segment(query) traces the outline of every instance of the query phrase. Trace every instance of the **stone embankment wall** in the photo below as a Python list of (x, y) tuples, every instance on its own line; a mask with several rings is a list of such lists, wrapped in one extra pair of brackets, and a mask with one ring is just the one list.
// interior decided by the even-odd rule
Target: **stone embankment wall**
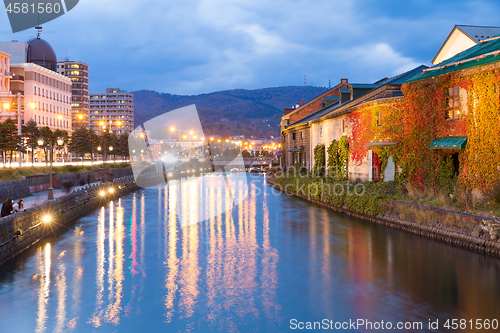
[[(293, 195), (335, 211), (383, 225), (389, 226), (407, 231), (462, 247), (500, 257), (500, 221), (494, 218), (430, 207), (400, 202), (390, 202), (388, 207), (384, 207), (385, 215), (370, 216), (349, 210), (344, 207), (340, 208), (323, 201), (316, 200), (310, 197), (287, 191), (286, 194)], [(285, 193), (281, 187), (273, 182), (273, 178), (268, 178), (268, 184)]]
[(19, 198), (26, 197), (31, 195), (30, 188), (25, 180), (17, 180), (15, 181), (0, 182), (0, 203), (4, 202), (8, 198), (16, 199)]
[[(120, 197), (141, 188), (136, 183), (133, 176), (116, 177), (113, 183), (95, 183), (80, 189), (60, 198), (27, 208), (25, 211), (16, 213), (0, 219), (0, 264), (14, 257), (18, 254), (27, 249), (44, 237), (68, 223), (88, 213), (112, 199)], [(163, 173), (155, 173), (142, 174), (137, 177), (137, 183), (155, 185), (161, 183), (164, 179)], [(44, 223), (43, 218), (46, 214), (51, 216), (51, 222)], [(100, 196), (101, 190), (106, 190), (106, 194), (104, 197)], [(113, 186), (114, 192), (110, 194), (109, 188)]]
[[(23, 198), (29, 196), (35, 192), (48, 189), (49, 184), (45, 184), (36, 186), (32, 186), (30, 192), (30, 187), (26, 180), (16, 180), (14, 181), (0, 182), (0, 204), (8, 198), (15, 199)], [(62, 174), (54, 175), (53, 181), (53, 185), (55, 189), (61, 188), (65, 181), (70, 181), (73, 185), (79, 185), (75, 183), (77, 179), (76, 173), (72, 173), (68, 174)], [(108, 174), (111, 173), (115, 179), (116, 178), (130, 176), (134, 173), (131, 168), (126, 168), (124, 169), (113, 169), (109, 170)], [(103, 170), (94, 170), (90, 172), (91, 182), (96, 182), (98, 177), (102, 173), (103, 175)], [(81, 179), (87, 182), (87, 176), (86, 172), (77, 173)]]
[[(77, 182), (78, 179), (82, 180), (87, 184), (87, 172), (80, 172), (82, 173), (62, 174), (57, 174), (57, 181), (58, 187), (54, 186), (54, 188), (62, 188), (62, 185), (67, 181), (74, 185), (78, 185)], [(133, 170), (130, 168), (123, 169), (114, 169), (108, 170), (108, 175), (112, 174), (114, 178), (129, 176), (133, 175)], [(93, 170), (89, 173), (91, 182), (95, 182), (102, 177), (104, 173), (104, 169), (97, 170)]]

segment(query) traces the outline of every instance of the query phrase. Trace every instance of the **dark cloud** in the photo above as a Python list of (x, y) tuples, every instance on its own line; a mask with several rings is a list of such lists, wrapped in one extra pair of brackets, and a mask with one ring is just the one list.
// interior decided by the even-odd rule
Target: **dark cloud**
[[(91, 91), (102, 91), (107, 86), (120, 87), (129, 91), (147, 89), (180, 94), (193, 94), (233, 88), (255, 88), (286, 85), (302, 85), (304, 73), (310, 83), (327, 87), (329, 78), (334, 84), (342, 77), (347, 77), (353, 82), (369, 82), (398, 73), (422, 63), (428, 64), (455, 24), (499, 25), (500, 4), (496, 1), (391, 1), (277, 0), (273, 1), (249, 0), (154, 1), (82, 0), (77, 7), (62, 17), (45, 25), (43, 37), (52, 44), (58, 56), (67, 56), (90, 64)], [(27, 35), (2, 34), (2, 40), (27, 39)], [(0, 30), (9, 30), (5, 13)]]

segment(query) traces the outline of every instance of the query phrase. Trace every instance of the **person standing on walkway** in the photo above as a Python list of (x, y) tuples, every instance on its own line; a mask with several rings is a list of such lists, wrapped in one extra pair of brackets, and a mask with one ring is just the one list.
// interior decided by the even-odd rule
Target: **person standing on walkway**
[(87, 184), (90, 185), (91, 181), (91, 177), (89, 172), (87, 172)]
[(0, 217), (4, 217), (10, 215), (12, 210), (13, 210), (13, 206), (12, 199), (8, 198), (3, 202), (1, 210)]

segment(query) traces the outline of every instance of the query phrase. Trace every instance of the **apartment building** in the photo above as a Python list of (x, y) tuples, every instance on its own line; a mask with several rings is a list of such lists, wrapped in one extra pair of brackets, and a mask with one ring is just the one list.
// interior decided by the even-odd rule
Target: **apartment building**
[(71, 107), (72, 129), (83, 126), (87, 128), (90, 128), (89, 105), (89, 78), (88, 65), (79, 61), (71, 61), (66, 58), (60, 58), (57, 65), (57, 72), (70, 78), (72, 83), (71, 90), (72, 95), (71, 102)]
[(133, 94), (129, 93), (118, 88), (107, 88), (105, 94), (90, 94), (90, 127), (99, 134), (104, 130), (108, 130), (120, 134), (126, 132), (130, 133), (133, 129), (134, 125), (134, 101)]

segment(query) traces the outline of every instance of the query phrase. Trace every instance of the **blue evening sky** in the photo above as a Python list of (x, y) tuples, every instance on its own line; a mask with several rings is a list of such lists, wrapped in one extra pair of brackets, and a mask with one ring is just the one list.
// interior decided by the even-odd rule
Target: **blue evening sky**
[[(67, 14), (44, 25), (43, 37), (52, 45), (58, 57), (65, 56), (88, 63), (90, 67), (90, 92), (101, 92), (108, 86), (131, 91), (146, 89), (177, 94), (195, 94), (237, 88), (249, 89), (289, 85), (302, 85), (306, 73), (308, 85), (327, 86), (330, 78), (333, 86), (346, 76), (351, 82), (370, 83), (383, 77), (395, 75), (420, 64), (428, 65), (455, 24), (500, 26), (500, 2), (496, 0), (468, 1), (454, 0), (386, 1), (356, 0), (108, 0), (80, 0), (79, 4)], [(0, 14), (0, 41), (26, 40), (35, 35), (35, 29), (12, 35), (6, 14), (3, 10)]]

